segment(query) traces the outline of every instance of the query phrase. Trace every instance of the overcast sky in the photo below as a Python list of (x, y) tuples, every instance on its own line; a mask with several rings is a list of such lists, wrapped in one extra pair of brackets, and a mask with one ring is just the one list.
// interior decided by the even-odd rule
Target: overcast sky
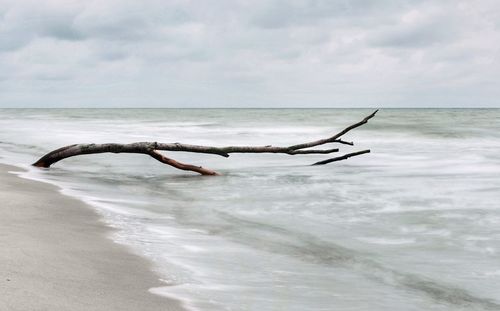
[(212, 0), (154, 0), (118, 1), (111, 0), (85, 1), (54, 0), (50, 1), (0, 0), (0, 107), (375, 107), (500, 107), (500, 0), (421, 0), (272, 0), (266, 1)]

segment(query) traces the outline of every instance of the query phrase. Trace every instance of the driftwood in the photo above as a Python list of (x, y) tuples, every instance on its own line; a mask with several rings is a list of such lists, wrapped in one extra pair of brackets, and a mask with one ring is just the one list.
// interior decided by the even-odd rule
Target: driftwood
[[(349, 145), (353, 146), (353, 142), (345, 141), (341, 139), (342, 136), (352, 130), (367, 123), (370, 119), (374, 117), (378, 110), (376, 110), (362, 120), (348, 127), (331, 137), (310, 142), (289, 146), (282, 147), (269, 145), (265, 146), (232, 146), (220, 147), (195, 145), (176, 143), (141, 142), (126, 144), (107, 143), (105, 144), (76, 144), (63, 147), (48, 153), (33, 164), (33, 166), (47, 168), (59, 161), (71, 157), (80, 155), (104, 153), (127, 153), (146, 154), (161, 162), (182, 170), (197, 172), (202, 175), (220, 175), (216, 172), (202, 167), (178, 162), (161, 154), (158, 150), (212, 154), (228, 157), (232, 153), (278, 153), (291, 155), (308, 154), (328, 154), (338, 152), (339, 148), (325, 149), (306, 149), (330, 143), (336, 143)], [(311, 165), (322, 165), (337, 161), (348, 159), (348, 158), (370, 152), (370, 150), (364, 150), (351, 153), (317, 162)]]

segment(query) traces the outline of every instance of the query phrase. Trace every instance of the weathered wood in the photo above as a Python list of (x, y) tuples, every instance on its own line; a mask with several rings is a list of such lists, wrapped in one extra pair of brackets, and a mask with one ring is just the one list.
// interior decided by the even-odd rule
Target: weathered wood
[[(80, 155), (104, 153), (132, 153), (148, 155), (165, 164), (167, 164), (179, 169), (196, 172), (203, 175), (218, 175), (217, 172), (198, 166), (181, 163), (163, 155), (157, 150), (168, 151), (213, 154), (228, 157), (232, 153), (278, 153), (292, 155), (317, 154), (327, 154), (338, 152), (339, 148), (325, 149), (307, 149), (314, 147), (330, 143), (336, 143), (349, 145), (353, 145), (353, 142), (344, 141), (340, 137), (352, 130), (367, 123), (370, 119), (374, 117), (378, 109), (359, 122), (349, 126), (331, 137), (310, 142), (289, 146), (232, 146), (220, 147), (174, 143), (140, 142), (125, 144), (110, 143), (102, 144), (75, 144), (63, 147), (50, 152), (45, 155), (32, 165), (47, 168), (57, 162), (67, 158)], [(321, 165), (345, 159), (370, 152), (369, 150), (363, 150), (338, 157), (314, 163), (313, 165)]]
[(187, 164), (181, 163), (175, 160), (166, 157), (157, 151), (151, 151), (150, 153), (151, 157), (152, 157), (161, 162), (172, 166), (178, 169), (196, 172), (202, 175), (220, 175), (220, 174), (214, 171), (198, 166)]
[(341, 156), (332, 158), (325, 160), (317, 162), (311, 165), (323, 165), (334, 162), (338, 161), (345, 160), (351, 157), (361, 155), (366, 153), (370, 153), (370, 150), (364, 150), (356, 152), (346, 154)]

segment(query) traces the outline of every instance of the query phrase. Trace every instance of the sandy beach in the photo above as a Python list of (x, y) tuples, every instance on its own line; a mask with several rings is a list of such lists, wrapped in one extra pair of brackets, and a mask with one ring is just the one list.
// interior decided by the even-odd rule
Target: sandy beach
[(0, 165), (0, 268), (0, 310), (181, 310), (180, 303), (148, 292), (149, 288), (163, 286), (156, 275), (151, 271), (149, 262), (128, 252), (124, 247), (113, 242), (105, 236), (111, 231), (98, 220), (98, 215), (83, 203), (60, 194), (54, 186), (20, 178), (7, 172), (21, 170), (18, 168)]

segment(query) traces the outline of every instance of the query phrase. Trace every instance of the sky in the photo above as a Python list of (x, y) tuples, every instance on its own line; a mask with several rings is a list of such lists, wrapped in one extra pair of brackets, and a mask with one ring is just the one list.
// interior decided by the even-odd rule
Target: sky
[(101, 0), (97, 1), (45, 0), (0, 0), (0, 107), (311, 107), (500, 107), (500, 0), (284, 0), (197, 0)]

